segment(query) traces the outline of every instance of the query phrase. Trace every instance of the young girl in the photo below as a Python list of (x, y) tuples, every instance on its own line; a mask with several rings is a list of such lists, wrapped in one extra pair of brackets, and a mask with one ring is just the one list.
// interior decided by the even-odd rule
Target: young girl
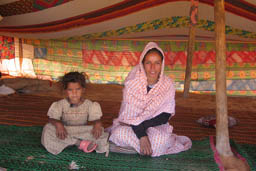
[[(46, 148), (47, 151), (55, 155), (59, 154), (62, 151), (68, 146), (77, 145), (79, 149), (87, 153), (96, 150), (96, 152), (101, 153), (108, 152), (109, 147), (108, 138), (108, 133), (104, 132), (100, 119), (102, 115), (101, 107), (98, 102), (93, 102), (87, 99), (83, 99), (82, 95), (85, 89), (86, 82), (85, 77), (82, 73), (76, 72), (71, 72), (64, 75), (62, 79), (62, 84), (66, 94), (67, 98), (58, 101), (53, 103), (48, 111), (49, 121), (44, 127), (42, 134), (41, 141), (42, 145)], [(86, 125), (87, 121), (92, 121), (94, 122), (93, 126)]]

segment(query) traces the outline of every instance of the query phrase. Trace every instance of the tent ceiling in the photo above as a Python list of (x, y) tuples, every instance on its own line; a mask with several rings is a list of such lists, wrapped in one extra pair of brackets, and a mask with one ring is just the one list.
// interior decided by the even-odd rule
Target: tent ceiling
[(12, 3), (12, 2), (19, 1), (17, 0), (1, 0), (0, 3), (0, 5)]
[[(187, 39), (188, 33), (188, 28), (186, 24), (186, 18), (189, 14), (190, 6), (190, 1), (184, 0), (161, 0), (157, 1), (153, 0), (111, 0), (98, 2), (94, 0), (63, 0), (58, 2), (58, 0), (40, 0), (36, 1), (30, 0), (33, 6), (25, 11), (20, 10), (20, 14), (14, 15), (20, 8), (19, 4), (25, 1), (6, 0), (2, 0), (0, 4), (0, 14), (4, 17), (0, 24), (0, 35), (5, 35), (30, 38), (54, 39), (63, 38), (75, 37), (79, 39), (88, 37), (93, 38), (116, 38), (170, 40), (171, 39)], [(227, 39), (231, 40), (248, 41), (256, 41), (256, 0), (226, 0), (226, 25), (234, 29), (227, 35)], [(210, 40), (214, 40), (214, 33), (212, 29), (209, 25), (214, 21), (214, 9), (212, 0), (200, 0), (199, 7), (199, 18), (205, 25), (197, 29), (196, 34), (197, 39)], [(16, 5), (13, 9), (6, 12), (4, 7)], [(167, 18), (172, 25), (165, 26), (162, 22), (166, 22)], [(160, 22), (161, 27), (156, 27), (153, 22)], [(246, 30), (249, 34), (244, 35), (238, 34), (239, 30), (242, 34)], [(132, 29), (136, 27), (145, 27), (145, 29)], [(177, 17), (182, 17), (177, 21)], [(122, 29), (126, 32), (121, 33)], [(38, 2), (46, 2), (41, 4)]]

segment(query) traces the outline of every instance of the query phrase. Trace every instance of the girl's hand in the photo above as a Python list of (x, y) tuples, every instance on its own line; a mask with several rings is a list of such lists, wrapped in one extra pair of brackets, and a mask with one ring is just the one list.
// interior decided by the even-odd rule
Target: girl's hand
[(92, 132), (93, 136), (97, 139), (102, 135), (102, 128), (103, 130), (102, 125), (100, 121), (96, 121), (94, 125), (93, 126)]
[(68, 134), (63, 124), (59, 122), (60, 123), (56, 123), (56, 136), (60, 139), (64, 140), (67, 136)]

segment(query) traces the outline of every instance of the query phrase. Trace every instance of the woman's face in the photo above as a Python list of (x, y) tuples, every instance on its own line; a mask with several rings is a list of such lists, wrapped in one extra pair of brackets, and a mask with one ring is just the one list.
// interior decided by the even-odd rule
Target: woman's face
[(152, 51), (154, 52), (151, 52), (145, 56), (144, 63), (143, 62), (144, 69), (146, 73), (148, 85), (152, 85), (156, 83), (158, 80), (161, 70), (162, 63), (162, 59), (160, 55), (156, 52)]
[(75, 104), (79, 104), (79, 103), (81, 99), (84, 88), (80, 85), (80, 83), (75, 82), (72, 82), (68, 83), (68, 85), (66, 91), (68, 97), (70, 101), (70, 103)]

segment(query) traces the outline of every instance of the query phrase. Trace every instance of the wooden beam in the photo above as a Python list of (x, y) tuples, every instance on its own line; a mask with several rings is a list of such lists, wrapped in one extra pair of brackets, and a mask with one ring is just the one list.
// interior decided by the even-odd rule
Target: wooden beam
[(186, 68), (185, 75), (184, 90), (183, 95), (184, 97), (188, 97), (190, 86), (191, 79), (192, 65), (194, 51), (195, 39), (195, 26), (191, 25), (190, 27), (189, 34), (189, 38), (187, 51), (187, 55)]
[(23, 43), (21, 38), (19, 38), (19, 60), (20, 68), (20, 72), (23, 73), (22, 71), (23, 57), (23, 44), (21, 43)]
[(216, 148), (219, 154), (225, 156), (233, 156), (233, 154), (230, 147), (229, 137), (228, 122), (227, 103), (226, 84), (226, 48), (225, 25), (225, 15), (224, 0), (215, 0), (214, 11), (214, 17), (216, 25), (215, 31), (216, 39), (216, 67), (215, 71), (216, 83), (216, 115), (217, 113), (216, 122)]
[(184, 97), (188, 97), (190, 86), (191, 79), (192, 65), (194, 51), (195, 43), (195, 27), (197, 23), (198, 9), (198, 5), (199, 1), (197, 0), (191, 0), (190, 17), (190, 23), (189, 38), (187, 52), (187, 57), (186, 68), (185, 75), (184, 90), (183, 95)]
[(216, 81), (216, 115), (217, 113), (216, 122), (216, 148), (223, 166), (226, 171), (249, 171), (250, 169), (248, 164), (242, 160), (236, 157), (231, 150), (229, 139), (228, 120), (227, 104), (226, 83), (226, 49), (225, 26), (225, 15), (224, 0), (214, 0), (214, 17), (216, 25), (215, 31), (216, 39), (216, 67), (215, 71)]

